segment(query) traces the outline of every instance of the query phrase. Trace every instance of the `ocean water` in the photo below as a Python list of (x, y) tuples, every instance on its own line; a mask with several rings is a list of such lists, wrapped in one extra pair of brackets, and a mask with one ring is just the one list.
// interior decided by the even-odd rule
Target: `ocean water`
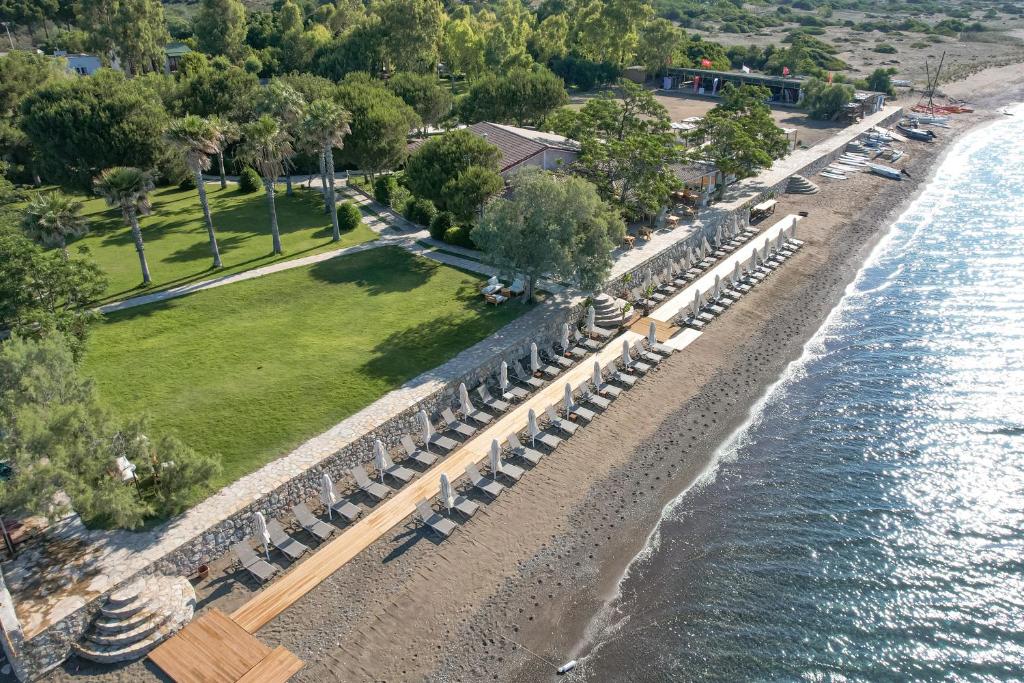
[(759, 403), (749, 422), (720, 450), (718, 460), (702, 480), (668, 506), (645, 551), (635, 559), (583, 650), (582, 676), (591, 681), (1024, 681), (1024, 107), (1012, 116), (965, 136), (947, 157), (934, 180), (892, 228), (803, 355)]

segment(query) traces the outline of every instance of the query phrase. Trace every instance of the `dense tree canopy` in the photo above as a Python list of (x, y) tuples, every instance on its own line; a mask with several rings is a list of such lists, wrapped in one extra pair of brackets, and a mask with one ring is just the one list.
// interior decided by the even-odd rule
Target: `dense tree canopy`
[(421, 74), (409, 72), (400, 72), (391, 77), (388, 81), (388, 87), (417, 113), (424, 127), (437, 125), (452, 111), (453, 99), (451, 92), (441, 86), (434, 74)]
[(415, 195), (427, 198), (444, 208), (444, 187), (468, 168), (475, 166), (497, 171), (501, 154), (498, 148), (481, 137), (467, 130), (455, 130), (427, 140), (411, 155), (406, 164), (406, 184)]
[(90, 49), (119, 62), (125, 71), (131, 74), (149, 70), (159, 70), (163, 68), (164, 50), (170, 39), (165, 23), (162, 5), (158, 0), (78, 0), (74, 6), (79, 26), (88, 32)]
[(194, 30), (199, 49), (213, 55), (224, 55), (236, 60), (244, 54), (247, 31), (245, 7), (239, 0), (202, 0), (199, 12), (195, 15)]
[(461, 103), (460, 112), (463, 119), (468, 122), (485, 121), (514, 124), (519, 126), (539, 122), (556, 109), (568, 103), (568, 98), (561, 80), (546, 68), (536, 67), (532, 69), (514, 68), (500, 76), (489, 72), (472, 83), (470, 90)]
[(700, 159), (711, 159), (723, 173), (739, 178), (749, 177), (759, 170), (770, 166), (774, 160), (783, 157), (788, 151), (788, 139), (772, 118), (770, 109), (766, 103), (770, 97), (770, 92), (764, 87), (745, 85), (738, 88), (728, 83), (722, 91), (722, 102), (705, 116), (692, 134), (693, 139), (699, 142), (706, 143), (692, 152), (694, 157)]
[(351, 115), (351, 132), (346, 138), (345, 147), (340, 154), (342, 159), (371, 174), (398, 167), (406, 158), (406, 139), (410, 131), (419, 126), (420, 121), (415, 111), (378, 81), (374, 81), (364, 75), (354, 74), (345, 79), (339, 87), (338, 100)]
[(807, 80), (803, 87), (804, 97), (801, 104), (811, 118), (822, 120), (831, 120), (836, 118), (846, 104), (853, 100), (854, 89), (851, 85), (839, 83), (829, 84), (821, 79), (813, 78)]

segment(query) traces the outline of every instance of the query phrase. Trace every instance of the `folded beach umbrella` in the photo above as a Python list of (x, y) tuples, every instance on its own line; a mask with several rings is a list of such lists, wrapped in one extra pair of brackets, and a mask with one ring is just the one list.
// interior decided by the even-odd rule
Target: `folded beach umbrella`
[(702, 237), (702, 242), (701, 246), (704, 257), (708, 254), (706, 253), (712, 251), (706, 235)]
[(528, 430), (531, 436), (531, 446), (535, 446), (535, 441), (537, 436), (540, 435), (540, 429), (537, 421), (536, 412), (531, 408), (528, 413)]
[(719, 225), (716, 231), (715, 238), (715, 244), (720, 247), (723, 243), (724, 233), (722, 224)]
[(459, 394), (460, 408), (463, 414), (467, 417), (474, 412), (474, 408), (470, 400), (468, 390), (465, 383), (460, 383), (459, 390)]
[(265, 518), (261, 512), (257, 511), (254, 515), (254, 520), (256, 528), (256, 535), (262, 544), (268, 560), (269, 560), (269, 549), (271, 541)]
[(571, 387), (567, 381), (564, 388), (564, 396), (563, 396), (565, 407), (566, 413), (567, 418), (574, 407), (573, 395)]
[(655, 322), (651, 320), (649, 327), (647, 338), (648, 338), (648, 342), (652, 347), (658, 343), (657, 338), (657, 327)]
[(334, 484), (329, 475), (325, 472), (322, 477), (321, 484), (320, 498), (327, 509), (329, 514), (329, 520), (333, 515), (333, 506), (338, 499)]
[(707, 254), (706, 243), (706, 239), (704, 239), (701, 244), (698, 252), (697, 259), (698, 263), (706, 258)]
[(379, 439), (375, 439), (373, 448), (374, 452), (374, 466), (378, 471), (380, 479), (383, 483), (384, 473), (389, 467), (387, 454), (383, 444)]
[(507, 392), (509, 384), (508, 375), (508, 367), (507, 362), (503, 361), (500, 363), (499, 376), (499, 386), (503, 393)]
[(421, 409), (418, 414), (418, 418), (421, 426), (423, 436), (423, 440), (428, 451), (429, 451), (429, 446), (433, 436), (433, 429), (430, 420), (425, 411)]
[(592, 334), (595, 326), (596, 314), (596, 310), (592, 304), (588, 306), (586, 318), (586, 327), (588, 334)]
[(769, 257), (769, 252), (767, 245), (762, 248), (759, 257), (762, 263), (766, 262)]
[(455, 499), (450, 481), (447, 475), (442, 473), (440, 476), (440, 495), (444, 504), (450, 513), (455, 503)]
[(600, 363), (595, 360), (593, 367), (593, 372), (592, 379), (595, 389), (600, 388), (603, 383), (603, 378), (601, 370)]
[(542, 366), (541, 366), (537, 344), (535, 343), (531, 343), (530, 350), (530, 361), (531, 371), (535, 373), (540, 371)]
[(733, 283), (739, 283), (742, 279), (743, 272), (742, 267), (738, 259), (735, 264), (732, 276)]
[(721, 295), (721, 277), (716, 273), (715, 277), (713, 289), (713, 298), (718, 299)]
[(694, 298), (691, 304), (690, 308), (692, 317), (696, 318), (700, 312), (701, 306), (701, 295), (699, 289), (695, 293)]
[(782, 249), (783, 243), (782, 230), (776, 236), (773, 246), (773, 251), (777, 252)]
[(665, 266), (664, 273), (665, 283), (670, 283), (673, 279), (672, 267), (672, 263), (670, 262)]
[(563, 352), (567, 352), (570, 348), (569, 339), (569, 327), (568, 323), (563, 323), (562, 326), (561, 336), (559, 341), (561, 348)]
[[(628, 340), (624, 339), (622, 345), (622, 361), (625, 366), (629, 366), (632, 361), (629, 344)], [(566, 387), (566, 391), (567, 401), (571, 401), (571, 390), (567, 382)]]
[(766, 255), (771, 252), (770, 251), (771, 246), (770, 241), (767, 237), (762, 245), (762, 249), (764, 254)]
[(496, 474), (502, 472), (502, 464), (500, 454), (500, 447), (498, 442), (495, 438), (490, 446), (489, 459), (489, 464), (492, 474)]
[(746, 266), (747, 272), (753, 273), (757, 267), (757, 260), (758, 256), (756, 248), (754, 249), (751, 254), (750, 258)]

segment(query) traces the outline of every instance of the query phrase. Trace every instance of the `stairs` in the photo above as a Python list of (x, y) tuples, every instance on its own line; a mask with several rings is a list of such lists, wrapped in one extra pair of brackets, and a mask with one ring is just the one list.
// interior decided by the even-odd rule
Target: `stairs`
[(622, 310), (624, 302), (603, 293), (593, 298), (593, 303), (595, 310), (595, 322), (598, 327), (614, 330), (620, 328), (623, 322), (623, 315)]
[(789, 180), (787, 187), (786, 192), (790, 194), (816, 194), (819, 190), (818, 186), (800, 175), (793, 175)]
[(128, 661), (142, 657), (192, 619), (196, 601), (195, 592), (188, 580), (180, 577), (151, 576), (134, 582), (112, 593), (82, 641), (75, 646), (76, 655), (102, 664)]

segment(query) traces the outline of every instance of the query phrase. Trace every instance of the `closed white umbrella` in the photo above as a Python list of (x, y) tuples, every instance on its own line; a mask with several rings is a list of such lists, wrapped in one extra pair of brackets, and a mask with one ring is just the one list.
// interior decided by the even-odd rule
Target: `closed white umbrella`
[(560, 346), (563, 352), (567, 352), (570, 348), (569, 341), (569, 327), (568, 323), (563, 323), (562, 328), (560, 340)]
[(500, 456), (500, 447), (497, 440), (493, 439), (491, 444), (489, 456), (489, 463), (492, 474), (496, 474), (502, 472), (502, 464)]
[(373, 448), (374, 452), (374, 465), (378, 472), (382, 483), (383, 481), (385, 472), (389, 467), (388, 461), (389, 459), (387, 455), (386, 450), (383, 444), (379, 439), (375, 439)]
[(773, 251), (779, 251), (782, 247), (782, 233), (781, 231), (777, 234), (773, 244)]
[(330, 520), (333, 516), (333, 507), (338, 499), (334, 484), (329, 475), (325, 472), (322, 477), (320, 497), (328, 511)]
[(766, 245), (762, 249), (759, 255), (759, 259), (760, 259), (762, 263), (767, 261), (769, 257), (768, 248)]
[(762, 249), (763, 253), (767, 254), (769, 252), (771, 245), (770, 241), (767, 237), (762, 244)]
[(684, 273), (692, 267), (692, 263), (690, 257), (690, 253), (688, 249), (684, 253), (683, 260), (682, 269)]
[(651, 321), (649, 326), (648, 335), (648, 342), (652, 347), (657, 344), (657, 327), (655, 322)]
[(593, 305), (589, 305), (587, 310), (586, 325), (587, 330), (588, 334), (592, 334), (595, 327), (596, 311)]
[(509, 384), (508, 375), (508, 366), (506, 361), (502, 361), (500, 365), (499, 374), (499, 385), (503, 393), (507, 392)]
[(672, 268), (672, 264), (670, 263), (665, 266), (664, 273), (665, 282), (670, 284), (673, 279)]
[(541, 366), (537, 344), (535, 342), (530, 345), (530, 359), (531, 371), (535, 373), (540, 371), (542, 366)]
[[(630, 349), (628, 340), (623, 340), (622, 347), (622, 361), (624, 365), (628, 366), (632, 362), (632, 358), (630, 354)], [(566, 387), (567, 395), (570, 395), (570, 388), (567, 382)]]
[(421, 426), (424, 442), (427, 449), (429, 452), (429, 448), (433, 435), (433, 429), (430, 420), (425, 411), (421, 409), (418, 414), (418, 416)]
[(702, 239), (702, 250), (706, 257), (707, 252), (712, 251), (706, 235)]
[(691, 315), (695, 318), (699, 314), (701, 306), (701, 295), (699, 289), (695, 293), (693, 302), (691, 304)]
[(758, 253), (756, 249), (754, 249), (747, 265), (747, 271), (752, 273), (756, 270), (757, 266)]
[(254, 520), (256, 528), (256, 535), (262, 544), (268, 560), (269, 560), (269, 548), (271, 541), (265, 518), (262, 513), (257, 511), (254, 515)]
[(697, 261), (699, 262), (704, 260), (707, 255), (706, 244), (706, 239), (701, 242), (700, 249), (699, 248)]
[(467, 417), (474, 412), (474, 408), (470, 400), (468, 390), (465, 383), (460, 383), (459, 390), (459, 394), (460, 408), (463, 414)]
[(440, 476), (440, 493), (442, 501), (450, 513), (455, 503), (455, 499), (450, 481), (447, 475), (442, 473)]
[(596, 389), (601, 387), (603, 383), (603, 378), (601, 370), (600, 363), (595, 360), (593, 367), (593, 371), (592, 380), (594, 385)]
[(531, 408), (528, 413), (528, 427), (531, 437), (531, 446), (535, 446), (536, 437), (540, 434), (540, 431), (535, 411)]
[(723, 227), (720, 223), (716, 231), (715, 237), (715, 241), (717, 246), (721, 246), (723, 242), (724, 233), (723, 232)]
[(740, 282), (742, 278), (742, 268), (740, 262), (737, 260), (733, 271), (732, 278), (735, 284), (736, 283)]

